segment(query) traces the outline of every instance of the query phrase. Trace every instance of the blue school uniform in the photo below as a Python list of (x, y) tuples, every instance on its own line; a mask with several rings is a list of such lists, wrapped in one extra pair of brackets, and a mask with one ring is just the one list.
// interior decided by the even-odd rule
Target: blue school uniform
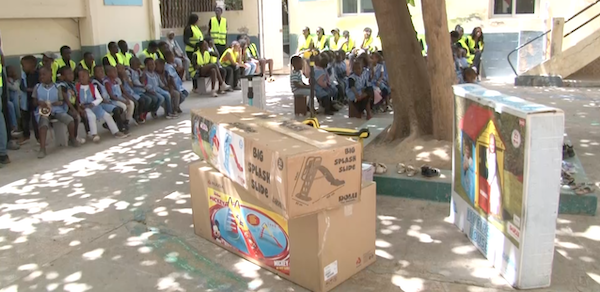
[(382, 81), (380, 83), (378, 87), (383, 91), (383, 90), (387, 90), (389, 93), (389, 88), (387, 79), (386, 68), (385, 64), (381, 63), (380, 63), (375, 66), (374, 71), (374, 77), (372, 81), (372, 86), (377, 86), (377, 82), (382, 76), (383, 75)]
[[(104, 87), (111, 86), (112, 94), (117, 97), (118, 101), (125, 102), (126, 102), (125, 98), (123, 97), (123, 93), (121, 89), (121, 82), (119, 78), (115, 79), (115, 81), (113, 82), (107, 78), (104, 81)], [(117, 101), (111, 99), (111, 103), (115, 105), (117, 105)]]
[[(79, 100), (80, 104), (84, 105), (91, 104), (95, 101), (95, 97), (93, 92), (91, 91), (95, 89), (93, 84), (86, 88), (80, 87), (78, 85), (78, 92)], [(91, 109), (93, 113), (94, 113), (98, 120), (103, 118), (106, 113), (106, 112), (102, 107), (101, 105), (97, 105), (92, 108)]]
[[(101, 81), (96, 79), (92, 79), (92, 85), (93, 85), (97, 88), (101, 95), (104, 101), (111, 102), (111, 100), (105, 87)], [(116, 106), (111, 103), (107, 103), (103, 102), (100, 106), (108, 113), (112, 113)]]
[(329, 78), (329, 77), (325, 69), (316, 67), (314, 71), (315, 75), (315, 96), (318, 98), (322, 98), (326, 97), (331, 96), (330, 91), (329, 93), (329, 88), (325, 88), (320, 86), (317, 81), (322, 77), (320, 76), (326, 76), (324, 77), (328, 82)]
[(136, 93), (133, 87), (131, 86), (130, 86), (129, 82), (123, 82), (123, 87), (126, 93), (130, 95), (137, 101), (140, 99), (140, 95)]
[[(348, 79), (348, 82), (345, 89), (346, 95), (349, 101), (355, 101), (357, 98), (350, 86), (351, 84), (349, 83), (354, 83), (354, 87), (359, 94), (364, 90), (366, 89), (369, 83), (369, 75), (368, 71), (364, 70), (363, 70), (362, 74), (359, 76), (354, 73), (351, 74)], [(353, 82), (349, 81), (352, 80)]]
[(20, 106), (21, 110), (26, 111), (28, 111), (28, 105), (27, 86), (27, 76), (26, 74), (23, 70), (21, 73), (20, 96)]
[[(35, 86), (34, 90), (36, 94), (39, 101), (54, 103), (59, 101), (59, 90), (61, 90), (57, 85), (53, 83), (48, 85), (39, 83)], [(65, 102), (61, 105), (51, 105), (51, 114), (59, 114), (68, 112), (68, 108)], [(34, 114), (38, 123), (40, 118), (39, 112), (36, 107)]]

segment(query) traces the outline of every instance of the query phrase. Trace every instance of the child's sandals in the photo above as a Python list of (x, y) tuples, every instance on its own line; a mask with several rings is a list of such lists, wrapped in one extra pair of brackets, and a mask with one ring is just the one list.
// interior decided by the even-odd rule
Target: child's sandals
[(595, 192), (594, 191), (594, 185), (590, 183), (578, 183), (580, 184), (572, 185), (571, 187), (575, 193), (576, 194), (579, 196), (581, 196)]
[(417, 169), (410, 165), (409, 164), (406, 168), (406, 173), (408, 177), (412, 177), (416, 175), (417, 173)]
[(397, 166), (397, 172), (398, 174), (402, 174), (406, 173), (407, 167), (404, 163), (398, 163)]
[(403, 163), (398, 163), (397, 166), (397, 173), (400, 174), (405, 174), (409, 177), (412, 177), (416, 175), (417, 171), (414, 167), (410, 165), (406, 165)]
[(439, 169), (430, 167), (426, 165), (423, 165), (421, 168), (421, 172), (422, 176), (431, 178), (432, 177), (436, 177), (440, 176), (440, 171)]
[(375, 173), (378, 174), (382, 174), (387, 172), (387, 166), (385, 164), (381, 163), (373, 163), (373, 165), (375, 168)]

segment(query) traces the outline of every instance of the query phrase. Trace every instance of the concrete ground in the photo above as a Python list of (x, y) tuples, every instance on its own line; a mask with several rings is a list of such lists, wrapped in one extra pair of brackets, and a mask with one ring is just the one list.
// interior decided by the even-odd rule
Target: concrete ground
[[(185, 115), (176, 120), (151, 121), (132, 130), (132, 137), (127, 140), (116, 140), (104, 135), (101, 144), (87, 144), (80, 148), (52, 150), (44, 160), (35, 159), (34, 144), (10, 153), (13, 163), (0, 170), (0, 291), (306, 291), (194, 235), (192, 225), (187, 165), (197, 159), (190, 146), (190, 123)], [(401, 291), (464, 292), (512, 290), (462, 233), (446, 220), (450, 207), (446, 204), (387, 197), (378, 197), (377, 262), (338, 287), (335, 291)], [(600, 291), (600, 221), (598, 217), (560, 216), (557, 225), (556, 250), (551, 288), (537, 291)], [(596, 89), (515, 89), (509, 86), (490, 84), (494, 88), (562, 108), (567, 112), (567, 131), (591, 179), (600, 182), (600, 119)], [(292, 110), (288, 78), (281, 78), (267, 86), (270, 108), (280, 113), (290, 114)], [(183, 105), (187, 114), (190, 108), (240, 104), (242, 94), (236, 93), (218, 98), (192, 97)], [(343, 119), (340, 114), (335, 118), (323, 119), (325, 123), (356, 126), (363, 122)]]

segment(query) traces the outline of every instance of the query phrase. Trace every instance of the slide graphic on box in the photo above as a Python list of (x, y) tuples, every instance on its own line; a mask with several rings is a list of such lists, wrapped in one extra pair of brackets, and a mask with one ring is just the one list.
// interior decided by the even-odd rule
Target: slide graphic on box
[(230, 178), (246, 188), (246, 176), (244, 164), (245, 159), (244, 150), (245, 143), (244, 138), (236, 134), (222, 126), (217, 126), (215, 137), (210, 140), (216, 139), (216, 144), (223, 143), (219, 145), (216, 150), (218, 157), (216, 167)]
[[(336, 189), (328, 191), (322, 195), (324, 195), (331, 193), (340, 188), (345, 184), (344, 180), (336, 179), (331, 172), (331, 171), (321, 164), (323, 159), (322, 157), (308, 157), (300, 171), (300, 180), (298, 180), (294, 189), (295, 197), (300, 200), (306, 202), (312, 201), (314, 198), (310, 196), (312, 186), (316, 179), (324, 178)], [(321, 177), (316, 177), (319, 171), (323, 176)], [(299, 190), (295, 189), (299, 186)]]
[(209, 187), (209, 211), (214, 240), (223, 246), (231, 248), (244, 255), (257, 260), (284, 273), (289, 275), (289, 241), (287, 223), (283, 217), (265, 209), (241, 201)]

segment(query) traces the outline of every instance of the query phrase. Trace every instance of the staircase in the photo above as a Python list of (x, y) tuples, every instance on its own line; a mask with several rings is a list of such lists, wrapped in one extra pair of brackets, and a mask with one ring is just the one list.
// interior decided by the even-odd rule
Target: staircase
[[(598, 0), (585, 7), (565, 21), (564, 18), (554, 18), (551, 29), (521, 45), (509, 53), (507, 57), (509, 64), (516, 76), (514, 85), (531, 86), (600, 86), (600, 38), (600, 0)], [(526, 51), (531, 49), (531, 44), (536, 41), (547, 41), (547, 53), (541, 62), (528, 68), (522, 68), (516, 69), (513, 63), (515, 52), (520, 56)]]

